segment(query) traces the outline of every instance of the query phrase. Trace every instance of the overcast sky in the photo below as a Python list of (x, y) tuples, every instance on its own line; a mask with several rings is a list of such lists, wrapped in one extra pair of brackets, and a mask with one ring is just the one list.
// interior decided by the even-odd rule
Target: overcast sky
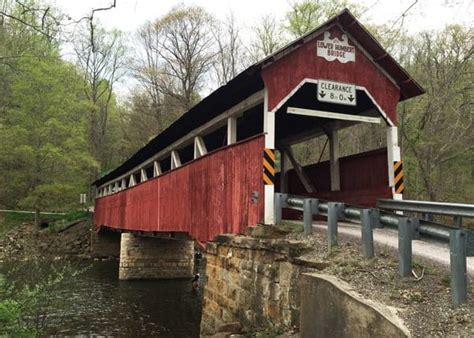
[[(169, 0), (117, 0), (117, 8), (104, 12), (100, 12), (97, 16), (104, 25), (110, 28), (114, 27), (124, 31), (132, 32), (147, 20), (152, 20), (164, 14), (173, 7), (181, 3), (188, 5), (192, 4), (201, 6), (218, 18), (224, 19), (231, 9), (240, 22), (247, 27), (253, 26), (261, 16), (267, 13), (272, 13), (283, 19), (285, 13), (289, 8), (289, 0), (187, 0), (183, 1)], [(410, 14), (405, 20), (405, 25), (410, 31), (414, 32), (424, 29), (438, 29), (449, 23), (459, 23), (467, 25), (472, 25), (474, 13), (474, 0), (418, 0), (409, 13)], [(361, 1), (368, 9), (361, 19), (363, 23), (372, 22), (377, 23), (394, 22), (415, 0), (363, 0)], [(111, 0), (52, 0), (73, 18), (78, 18), (88, 14), (92, 8), (110, 5)]]
[[(173, 7), (180, 4), (202, 6), (217, 18), (223, 20), (232, 10), (240, 26), (244, 28), (241, 32), (244, 42), (250, 40), (251, 28), (255, 26), (263, 15), (271, 13), (282, 20), (290, 7), (291, 0), (182, 0), (117, 0), (116, 8), (102, 12), (97, 12), (95, 17), (107, 28), (116, 28), (132, 35), (146, 20), (153, 20), (165, 14)], [(418, 0), (408, 13), (403, 22), (404, 27), (412, 33), (428, 29), (441, 29), (447, 24), (457, 23), (472, 26), (474, 14), (474, 0)], [(368, 9), (359, 20), (364, 24), (371, 23), (379, 24), (384, 23), (391, 25), (397, 20), (396, 29), (401, 22), (400, 17), (416, 0), (358, 0)], [(113, 0), (51, 0), (74, 20), (90, 15), (91, 8), (108, 7)], [(133, 78), (126, 77), (116, 88), (120, 94), (126, 96), (135, 84)], [(68, 60), (74, 54), (66, 48), (63, 52), (63, 56)]]

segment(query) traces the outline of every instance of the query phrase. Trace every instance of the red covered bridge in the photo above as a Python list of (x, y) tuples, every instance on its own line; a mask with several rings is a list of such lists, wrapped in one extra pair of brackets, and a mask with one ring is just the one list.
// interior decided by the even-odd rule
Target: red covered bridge
[[(249, 68), (205, 98), (120, 166), (94, 183), (97, 188), (94, 223), (97, 228), (112, 228), (126, 232), (185, 233), (203, 243), (222, 233), (242, 233), (246, 227), (260, 223), (273, 224), (274, 191), (303, 194), (360, 205), (374, 205), (376, 198), (385, 197), (401, 198), (403, 187), (400, 152), (397, 142), (396, 111), (398, 102), (422, 94), (423, 90), (410, 76), (380, 45), (349, 11), (345, 10), (337, 16)], [(345, 144), (340, 144), (338, 136), (342, 130), (369, 123), (376, 124), (387, 131), (381, 148), (341, 157)], [(295, 145), (316, 138), (328, 139), (329, 161), (319, 161), (316, 157), (312, 164), (304, 166), (295, 154)]]

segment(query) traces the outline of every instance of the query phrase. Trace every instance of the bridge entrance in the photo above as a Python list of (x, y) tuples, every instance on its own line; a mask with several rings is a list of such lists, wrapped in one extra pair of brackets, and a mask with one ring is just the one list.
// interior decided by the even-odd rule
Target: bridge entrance
[[(376, 199), (381, 197), (392, 198), (396, 192), (390, 186), (391, 168), (388, 154), (389, 150), (393, 159), (398, 147), (388, 138), (393, 132), (393, 124), (373, 99), (369, 92), (363, 87), (332, 82), (328, 83), (338, 86), (347, 87), (347, 91), (331, 92), (326, 91), (328, 80), (305, 79), (284, 102), (282, 102), (275, 115), (275, 146), (278, 151), (278, 170), (275, 180), (275, 191), (285, 193), (305, 195), (367, 206), (375, 206)], [(341, 96), (334, 99), (321, 98), (320, 94), (327, 95), (331, 94)], [(336, 103), (326, 102), (330, 100), (336, 101)]]

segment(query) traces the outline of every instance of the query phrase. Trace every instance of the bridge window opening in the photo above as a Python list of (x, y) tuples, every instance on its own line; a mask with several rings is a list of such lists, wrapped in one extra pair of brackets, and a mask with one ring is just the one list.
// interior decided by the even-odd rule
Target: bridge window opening
[(171, 155), (168, 156), (159, 161), (161, 166), (162, 172), (164, 173), (170, 170), (171, 168)]
[(178, 150), (178, 153), (180, 157), (182, 165), (194, 159), (194, 143), (191, 143), (191, 144), (183, 148)]
[(135, 183), (138, 184), (141, 182), (141, 174), (142, 173), (138, 172), (133, 174), (134, 180)]
[(249, 110), (245, 111), (242, 115), (237, 118), (237, 141), (241, 141), (250, 137), (263, 133), (263, 104), (260, 104)]
[(226, 124), (224, 125), (218, 129), (208, 134), (203, 136), (204, 143), (206, 144), (207, 150), (209, 152), (216, 150), (223, 147), (227, 145), (227, 126)]
[(151, 165), (149, 166), (144, 169), (147, 177), (149, 179), (154, 177), (153, 172), (153, 165)]

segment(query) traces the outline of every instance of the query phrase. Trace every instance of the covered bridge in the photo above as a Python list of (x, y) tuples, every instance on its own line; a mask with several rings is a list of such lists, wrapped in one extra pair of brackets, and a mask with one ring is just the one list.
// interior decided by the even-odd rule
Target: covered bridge
[[(376, 198), (385, 197), (401, 198), (403, 187), (400, 152), (397, 142), (396, 111), (398, 102), (420, 95), (424, 91), (401, 66), (382, 47), (347, 9), (340, 14), (247, 69), (205, 98), (113, 171), (93, 183), (97, 189), (94, 222), (96, 227), (112, 228), (127, 232), (182, 232), (203, 243), (222, 233), (242, 233), (246, 227), (260, 223), (273, 224), (275, 191), (303, 194), (360, 205), (374, 205)], [(386, 129), (386, 147), (340, 158), (338, 132), (345, 128), (365, 123), (376, 123)], [(293, 145), (318, 137), (328, 137), (329, 161), (302, 166), (294, 156)]]

